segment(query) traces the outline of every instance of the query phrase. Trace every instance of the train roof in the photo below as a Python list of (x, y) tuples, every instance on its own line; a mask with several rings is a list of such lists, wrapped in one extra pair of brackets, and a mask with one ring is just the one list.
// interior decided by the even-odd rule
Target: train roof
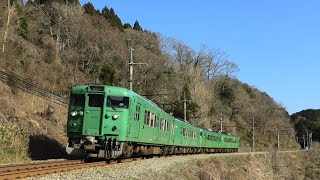
[(144, 96), (142, 96), (133, 91), (126, 88), (115, 86), (110, 86), (98, 84), (88, 84), (84, 85), (81, 85), (72, 87), (71, 92), (74, 93), (80, 93), (80, 94), (88, 92), (89, 90), (93, 91), (108, 92), (113, 92), (111, 93), (117, 95), (122, 96), (128, 96), (133, 95), (141, 97), (143, 99), (152, 105), (160, 109), (158, 105), (150, 100)]
[[(171, 116), (172, 116), (164, 111), (156, 104), (144, 96), (142, 96), (133, 91), (129, 90), (130, 89), (114, 86), (110, 86), (98, 84), (87, 84), (85, 85), (81, 85), (72, 87), (71, 92), (72, 93), (79, 94), (83, 94), (89, 91), (104, 92), (112, 92), (112, 94), (122, 96), (132, 96), (132, 95), (140, 97), (149, 103), (153, 106), (161, 110), (165, 113)], [(184, 121), (184, 120), (180, 118), (174, 117), (174, 119), (184, 123), (189, 124), (193, 126), (212, 133), (221, 134), (228, 136), (234, 136), (228, 133), (214, 132), (213, 133), (212, 129), (204, 128), (195, 126), (191, 124), (187, 121)]]

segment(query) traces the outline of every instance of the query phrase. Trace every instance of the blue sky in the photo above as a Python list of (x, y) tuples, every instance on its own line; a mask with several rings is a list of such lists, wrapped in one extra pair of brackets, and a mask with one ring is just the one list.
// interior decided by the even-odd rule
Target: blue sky
[[(230, 59), (238, 65), (240, 71), (235, 74), (238, 79), (267, 93), (286, 108), (290, 114), (307, 108), (320, 109), (320, 69), (320, 0), (302, 0), (266, 0), (262, 1), (252, 0), (228, 0), (204, 0), (200, 1), (164, 0), (159, 1), (143, 0), (130, 1), (100, 0), (90, 0), (96, 8), (101, 9), (105, 6), (112, 7), (124, 23), (128, 22), (132, 25), (137, 19), (142, 28), (168, 36), (182, 41), (193, 49), (199, 50), (204, 43), (210, 48), (221, 48), (229, 54)], [(81, 0), (82, 4), (88, 0)]]

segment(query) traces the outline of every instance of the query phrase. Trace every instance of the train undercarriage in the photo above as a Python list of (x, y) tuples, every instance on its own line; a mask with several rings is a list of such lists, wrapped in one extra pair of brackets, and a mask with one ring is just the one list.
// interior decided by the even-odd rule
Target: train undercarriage
[(209, 148), (189, 147), (173, 146), (167, 145), (151, 144), (147, 144), (136, 142), (120, 142), (115, 139), (117, 138), (108, 138), (108, 140), (99, 142), (95, 141), (89, 141), (90, 143), (86, 143), (81, 145), (77, 144), (70, 144), (70, 140), (66, 149), (67, 153), (72, 156), (77, 156), (87, 158), (97, 158), (110, 160), (111, 159), (120, 159), (136, 157), (148, 157), (168, 155), (192, 154), (211, 153), (227, 153), (238, 152), (238, 148)]

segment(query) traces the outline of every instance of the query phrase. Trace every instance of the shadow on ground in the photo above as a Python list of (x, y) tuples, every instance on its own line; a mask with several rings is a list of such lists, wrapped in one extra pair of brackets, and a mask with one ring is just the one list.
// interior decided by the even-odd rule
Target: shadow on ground
[(45, 135), (30, 135), (29, 138), (29, 150), (30, 158), (33, 160), (38, 160), (57, 159), (66, 158), (67, 156), (66, 152), (65, 151), (65, 147), (60, 143), (54, 139), (52, 139), (48, 137)]

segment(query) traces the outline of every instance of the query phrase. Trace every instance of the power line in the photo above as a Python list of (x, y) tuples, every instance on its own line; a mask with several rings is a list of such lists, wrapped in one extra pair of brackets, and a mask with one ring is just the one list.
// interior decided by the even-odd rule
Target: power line
[(35, 85), (28, 82), (22, 78), (11, 71), (7, 70), (4, 68), (0, 66), (0, 81), (1, 81), (9, 85), (20, 89), (47, 100), (60, 105), (64, 106), (68, 106), (68, 100), (64, 98), (57, 94), (48, 92), (48, 91), (41, 88)]

